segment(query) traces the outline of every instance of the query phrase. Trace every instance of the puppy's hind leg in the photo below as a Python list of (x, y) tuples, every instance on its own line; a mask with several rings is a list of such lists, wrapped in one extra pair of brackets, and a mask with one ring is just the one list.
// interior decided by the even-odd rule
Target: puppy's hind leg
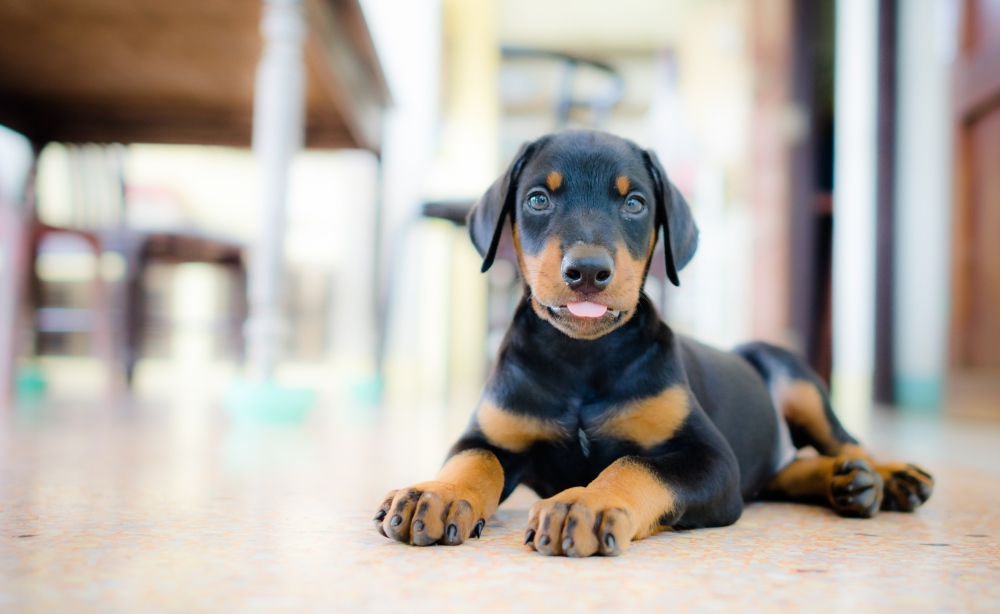
[[(933, 477), (915, 465), (900, 463), (877, 463), (842, 426), (833, 411), (828, 392), (814, 372), (799, 358), (786, 350), (763, 343), (753, 343), (738, 348), (737, 352), (749, 361), (765, 379), (775, 404), (788, 426), (792, 441), (797, 448), (812, 446), (823, 456), (819, 459), (798, 459), (780, 471), (764, 493), (773, 497), (797, 500), (824, 500), (842, 515), (869, 517), (881, 509), (911, 512), (928, 500), (933, 490)], [(869, 499), (868, 491), (874, 492), (874, 500)]]
[(869, 462), (862, 458), (835, 458), (819, 456), (796, 459), (783, 469), (768, 483), (762, 494), (763, 498), (822, 504), (827, 505), (842, 516), (870, 518), (878, 512), (882, 503), (883, 481), (879, 473), (875, 471)]

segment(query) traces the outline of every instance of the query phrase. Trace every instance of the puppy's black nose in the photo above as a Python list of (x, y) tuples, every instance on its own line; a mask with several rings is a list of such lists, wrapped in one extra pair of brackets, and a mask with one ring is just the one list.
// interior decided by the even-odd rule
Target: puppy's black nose
[(575, 245), (568, 250), (562, 259), (562, 277), (572, 290), (586, 294), (592, 294), (600, 292), (606, 288), (614, 276), (614, 262), (610, 254), (606, 249), (594, 246), (584, 245)]

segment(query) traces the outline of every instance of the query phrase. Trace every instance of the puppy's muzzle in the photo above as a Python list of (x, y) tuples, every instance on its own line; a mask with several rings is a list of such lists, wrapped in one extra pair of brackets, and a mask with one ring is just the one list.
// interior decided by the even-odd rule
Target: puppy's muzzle
[(578, 244), (570, 248), (565, 254), (561, 262), (562, 277), (572, 291), (585, 295), (597, 294), (602, 291), (610, 284), (615, 272), (614, 261), (608, 250), (595, 246), (583, 244)]

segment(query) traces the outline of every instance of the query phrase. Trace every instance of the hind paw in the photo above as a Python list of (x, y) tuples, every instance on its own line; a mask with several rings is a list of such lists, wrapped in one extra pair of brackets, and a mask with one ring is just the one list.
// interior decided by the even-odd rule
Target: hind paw
[(840, 458), (835, 461), (829, 492), (829, 500), (833, 509), (841, 516), (869, 518), (875, 515), (879, 510), (883, 500), (883, 479), (868, 461), (862, 458)]
[(879, 467), (884, 479), (884, 496), (881, 507), (882, 510), (912, 512), (926, 502), (930, 497), (933, 491), (934, 483), (932, 476), (917, 466), (911, 464), (885, 465)]

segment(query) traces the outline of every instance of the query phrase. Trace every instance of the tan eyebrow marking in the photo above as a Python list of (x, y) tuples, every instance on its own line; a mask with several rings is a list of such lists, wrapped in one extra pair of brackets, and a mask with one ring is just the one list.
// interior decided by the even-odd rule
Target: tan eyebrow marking
[(626, 176), (622, 175), (617, 178), (615, 183), (619, 193), (624, 196), (629, 192), (630, 188), (630, 179)]
[(554, 191), (559, 189), (562, 184), (563, 180), (563, 176), (559, 172), (555, 171), (551, 171), (546, 178), (546, 184), (550, 191)]

